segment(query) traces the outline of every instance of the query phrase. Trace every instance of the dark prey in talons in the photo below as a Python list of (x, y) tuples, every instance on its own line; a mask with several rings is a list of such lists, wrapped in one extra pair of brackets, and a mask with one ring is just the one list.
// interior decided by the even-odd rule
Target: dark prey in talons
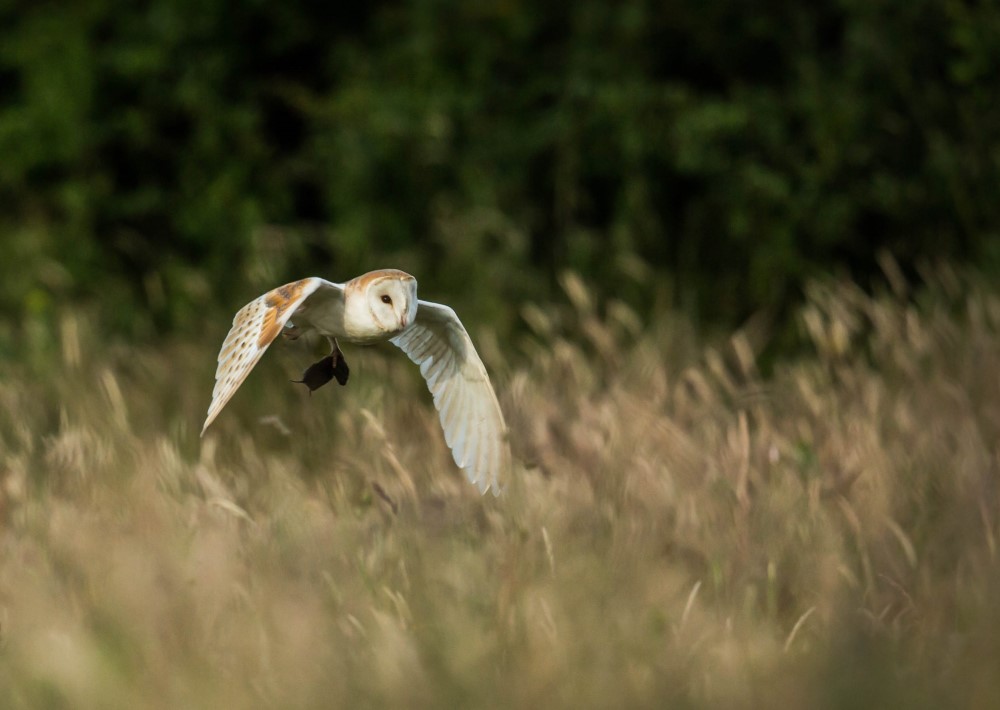
[(334, 342), (331, 354), (307, 368), (303, 373), (301, 381), (292, 380), (293, 383), (305, 384), (311, 393), (329, 382), (335, 378), (340, 385), (346, 385), (349, 374), (349, 369), (341, 351)]

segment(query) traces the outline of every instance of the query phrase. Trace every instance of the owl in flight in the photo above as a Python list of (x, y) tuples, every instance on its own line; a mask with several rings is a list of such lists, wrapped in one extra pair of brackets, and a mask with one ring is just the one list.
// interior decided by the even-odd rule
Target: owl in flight
[(370, 272), (340, 284), (312, 276), (271, 290), (247, 304), (236, 315), (219, 354), (216, 380), (202, 435), (233, 395), (269, 346), (280, 333), (292, 340), (312, 330), (327, 338), (332, 353), (306, 370), (301, 381), (312, 391), (335, 378), (343, 385), (347, 381), (348, 369), (338, 345), (338, 339), (363, 345), (389, 340), (418, 365), (432, 395), (448, 445), (456, 463), (483, 494), (491, 487), (495, 496), (500, 492), (499, 479), (509, 464), (506, 424), (489, 377), (464, 326), (450, 307), (417, 299), (417, 279), (403, 271), (387, 269)]

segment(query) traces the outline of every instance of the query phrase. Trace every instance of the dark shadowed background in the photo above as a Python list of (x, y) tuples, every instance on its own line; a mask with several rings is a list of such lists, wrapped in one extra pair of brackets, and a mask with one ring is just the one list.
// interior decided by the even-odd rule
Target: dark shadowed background
[(1000, 91), (1000, 8), (990, 2), (847, 0), (737, 2), (726, 0), (523, 2), (518, 0), (466, 3), (437, 0), (374, 3), (91, 0), (59, 3), (6, 1), (0, 7), (0, 352), (12, 350), (31, 327), (43, 333), (68, 298), (91, 309), (110, 331), (146, 338), (157, 332), (198, 332), (208, 313), (227, 313), (266, 288), (311, 273), (342, 281), (371, 268), (394, 266), (413, 271), (435, 298), (460, 300), (467, 319), (494, 321), (501, 332), (518, 326), (517, 312), (502, 305), (549, 298), (563, 269), (575, 270), (602, 295), (618, 297), (641, 313), (659, 303), (681, 308), (697, 321), (731, 325), (760, 312), (781, 323), (809, 278), (834, 271), (869, 287), (881, 275), (875, 256), (887, 249), (911, 276), (922, 262), (944, 257), (995, 272), (1000, 259)]

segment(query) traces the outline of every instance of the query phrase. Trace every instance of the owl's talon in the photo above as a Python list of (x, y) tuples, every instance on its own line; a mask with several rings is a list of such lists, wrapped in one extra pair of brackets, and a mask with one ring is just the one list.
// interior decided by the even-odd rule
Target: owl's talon
[(349, 374), (349, 367), (335, 339), (331, 342), (332, 348), (330, 356), (333, 364), (333, 375), (341, 386), (345, 386), (348, 380)]

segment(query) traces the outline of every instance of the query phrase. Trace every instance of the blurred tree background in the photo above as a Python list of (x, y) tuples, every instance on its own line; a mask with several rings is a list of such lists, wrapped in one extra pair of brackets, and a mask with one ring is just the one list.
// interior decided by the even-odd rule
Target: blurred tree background
[(0, 8), (0, 348), (9, 352), (23, 336), (47, 332), (69, 298), (87, 307), (114, 332), (143, 339), (157, 332), (204, 332), (204, 311), (225, 313), (267, 288), (313, 272), (339, 281), (390, 264), (418, 274), (426, 297), (460, 296), (465, 317), (495, 319), (504, 330), (517, 314), (499, 311), (501, 300), (549, 299), (561, 270), (576, 269), (604, 295), (615, 295), (641, 311), (669, 302), (701, 321), (733, 323), (761, 310), (779, 314), (797, 299), (805, 279), (833, 269), (867, 283), (878, 274), (875, 255), (886, 249), (909, 271), (924, 259), (948, 258), (995, 271), (1000, 259), (1000, 5), (959, 0), (819, 0), (815, 2), (710, 0), (542, 2), (419, 0), (343, 4), (305, 0), (71, 0), (60, 3), (6, 0)]

